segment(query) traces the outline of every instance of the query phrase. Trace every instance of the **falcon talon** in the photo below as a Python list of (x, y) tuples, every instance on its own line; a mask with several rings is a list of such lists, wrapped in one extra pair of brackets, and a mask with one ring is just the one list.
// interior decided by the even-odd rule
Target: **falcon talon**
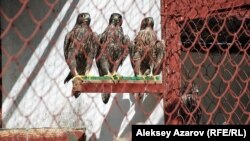
[(159, 75), (154, 75), (154, 81), (156, 82), (157, 81), (157, 77), (159, 77)]
[(153, 76), (154, 84), (156, 84), (157, 78), (157, 76)]
[(116, 77), (117, 77), (117, 81), (119, 84), (120, 80), (122, 80), (123, 76), (117, 74)]
[(104, 77), (108, 77), (110, 79), (114, 82), (115, 82), (114, 76), (110, 74), (106, 74), (108, 75), (104, 75)]
[(110, 78), (111, 78), (114, 83), (115, 81), (115, 79), (113, 75), (111, 75)]
[(121, 75), (117, 74), (115, 74), (115, 78), (116, 76), (117, 80), (119, 80), (123, 77)]
[(145, 84), (146, 84), (146, 82), (147, 80), (145, 75), (142, 75), (142, 78)]
[(148, 75), (148, 77), (152, 78), (156, 84), (157, 78), (158, 75)]

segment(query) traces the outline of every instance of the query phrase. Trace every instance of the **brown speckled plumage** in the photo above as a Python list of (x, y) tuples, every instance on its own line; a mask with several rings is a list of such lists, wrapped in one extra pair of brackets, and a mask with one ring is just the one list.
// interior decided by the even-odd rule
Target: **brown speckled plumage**
[(134, 43), (134, 47), (133, 45), (132, 50), (130, 47), (130, 55), (132, 63), (133, 68), (136, 76), (139, 75), (147, 75), (150, 73), (150, 69), (152, 68), (152, 72), (154, 75), (158, 75), (161, 71), (162, 62), (164, 58), (165, 54), (165, 46), (163, 42), (157, 39), (157, 37), (156, 33), (153, 29), (154, 23), (153, 19), (151, 17), (147, 17), (142, 20), (140, 30), (135, 38)]
[[(90, 15), (87, 13), (82, 13), (78, 15), (76, 23), (73, 29), (68, 33), (67, 34), (64, 41), (64, 53), (65, 59), (69, 67), (70, 71), (67, 77), (65, 78), (64, 83), (66, 83), (75, 76), (78, 75), (85, 75), (85, 73), (89, 72), (91, 68), (94, 57), (95, 58), (97, 50), (97, 45), (96, 41), (97, 37), (96, 33), (94, 33), (89, 25), (90, 23)], [(78, 94), (72, 94), (77, 97), (80, 95)]]
[[(164, 42), (157, 39), (157, 37), (156, 33), (153, 29), (154, 23), (154, 21), (152, 17), (147, 17), (142, 20), (140, 30), (136, 36), (133, 44), (129, 49), (130, 54), (130, 58), (135, 75), (136, 76), (141, 76), (150, 75), (152, 76), (160, 74), (162, 70), (162, 64), (164, 59), (165, 53), (165, 46)], [(142, 97), (142, 93), (137, 93), (139, 94), (134, 94), (136, 99), (136, 100), (140, 100)]]
[[(128, 36), (124, 35), (122, 25), (122, 17), (121, 15), (117, 13), (113, 13), (110, 17), (109, 22), (109, 24), (105, 30), (100, 36), (100, 40), (101, 46), (98, 50), (97, 65), (99, 72), (100, 76), (108, 75), (116, 73), (118, 69), (121, 65), (127, 54), (127, 48), (129, 41), (129, 40)], [(102, 94), (103, 102), (107, 103), (109, 98), (109, 94)]]

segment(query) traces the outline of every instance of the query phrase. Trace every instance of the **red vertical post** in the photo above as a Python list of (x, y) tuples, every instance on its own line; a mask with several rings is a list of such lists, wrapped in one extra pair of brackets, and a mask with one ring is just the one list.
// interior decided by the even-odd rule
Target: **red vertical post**
[(180, 30), (177, 24), (176, 19), (176, 18), (173, 13), (174, 13), (174, 7), (176, 2), (174, 1), (168, 1), (162, 0), (161, 3), (162, 32), (162, 36), (165, 40), (166, 44), (166, 57), (164, 66), (165, 66), (164, 72), (163, 74), (164, 78), (163, 79), (165, 86), (165, 91), (163, 95), (164, 100), (165, 120), (165, 124), (175, 124), (177, 123), (176, 118), (176, 113), (178, 106), (179, 108), (180, 101), (179, 97), (178, 97), (180, 89), (181, 81), (181, 75), (180, 77), (181, 69), (181, 63), (180, 59), (181, 47), (179, 41), (180, 43)]
[[(4, 76), (0, 76), (0, 90), (1, 88), (0, 93), (1, 91), (0, 98), (0, 128), (2, 128), (2, 93), (3, 95), (2, 86), (2, 77)], [(1, 61), (0, 61), (1, 75), (2, 73), (2, 48), (0, 51), (0, 55)], [(1, 49), (2, 47), (2, 39), (0, 39), (1, 40), (0, 43)], [(1, 21), (0, 23), (0, 27), (2, 30)]]

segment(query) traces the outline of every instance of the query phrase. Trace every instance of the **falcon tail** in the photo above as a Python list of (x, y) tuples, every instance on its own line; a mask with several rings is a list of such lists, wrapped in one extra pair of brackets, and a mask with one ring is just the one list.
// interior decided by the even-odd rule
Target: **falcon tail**
[(73, 75), (70, 71), (64, 81), (64, 85), (65, 84), (73, 78)]

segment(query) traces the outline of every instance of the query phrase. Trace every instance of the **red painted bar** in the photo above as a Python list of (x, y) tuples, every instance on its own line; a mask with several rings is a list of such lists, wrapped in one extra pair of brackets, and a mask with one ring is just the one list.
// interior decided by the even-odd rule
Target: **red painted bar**
[(84, 83), (75, 90), (86, 93), (140, 93), (138, 92), (143, 93), (141, 92), (148, 93), (163, 93), (164, 91), (164, 85), (162, 84), (155, 84), (149, 83), (151, 84), (145, 83), (124, 83)]

